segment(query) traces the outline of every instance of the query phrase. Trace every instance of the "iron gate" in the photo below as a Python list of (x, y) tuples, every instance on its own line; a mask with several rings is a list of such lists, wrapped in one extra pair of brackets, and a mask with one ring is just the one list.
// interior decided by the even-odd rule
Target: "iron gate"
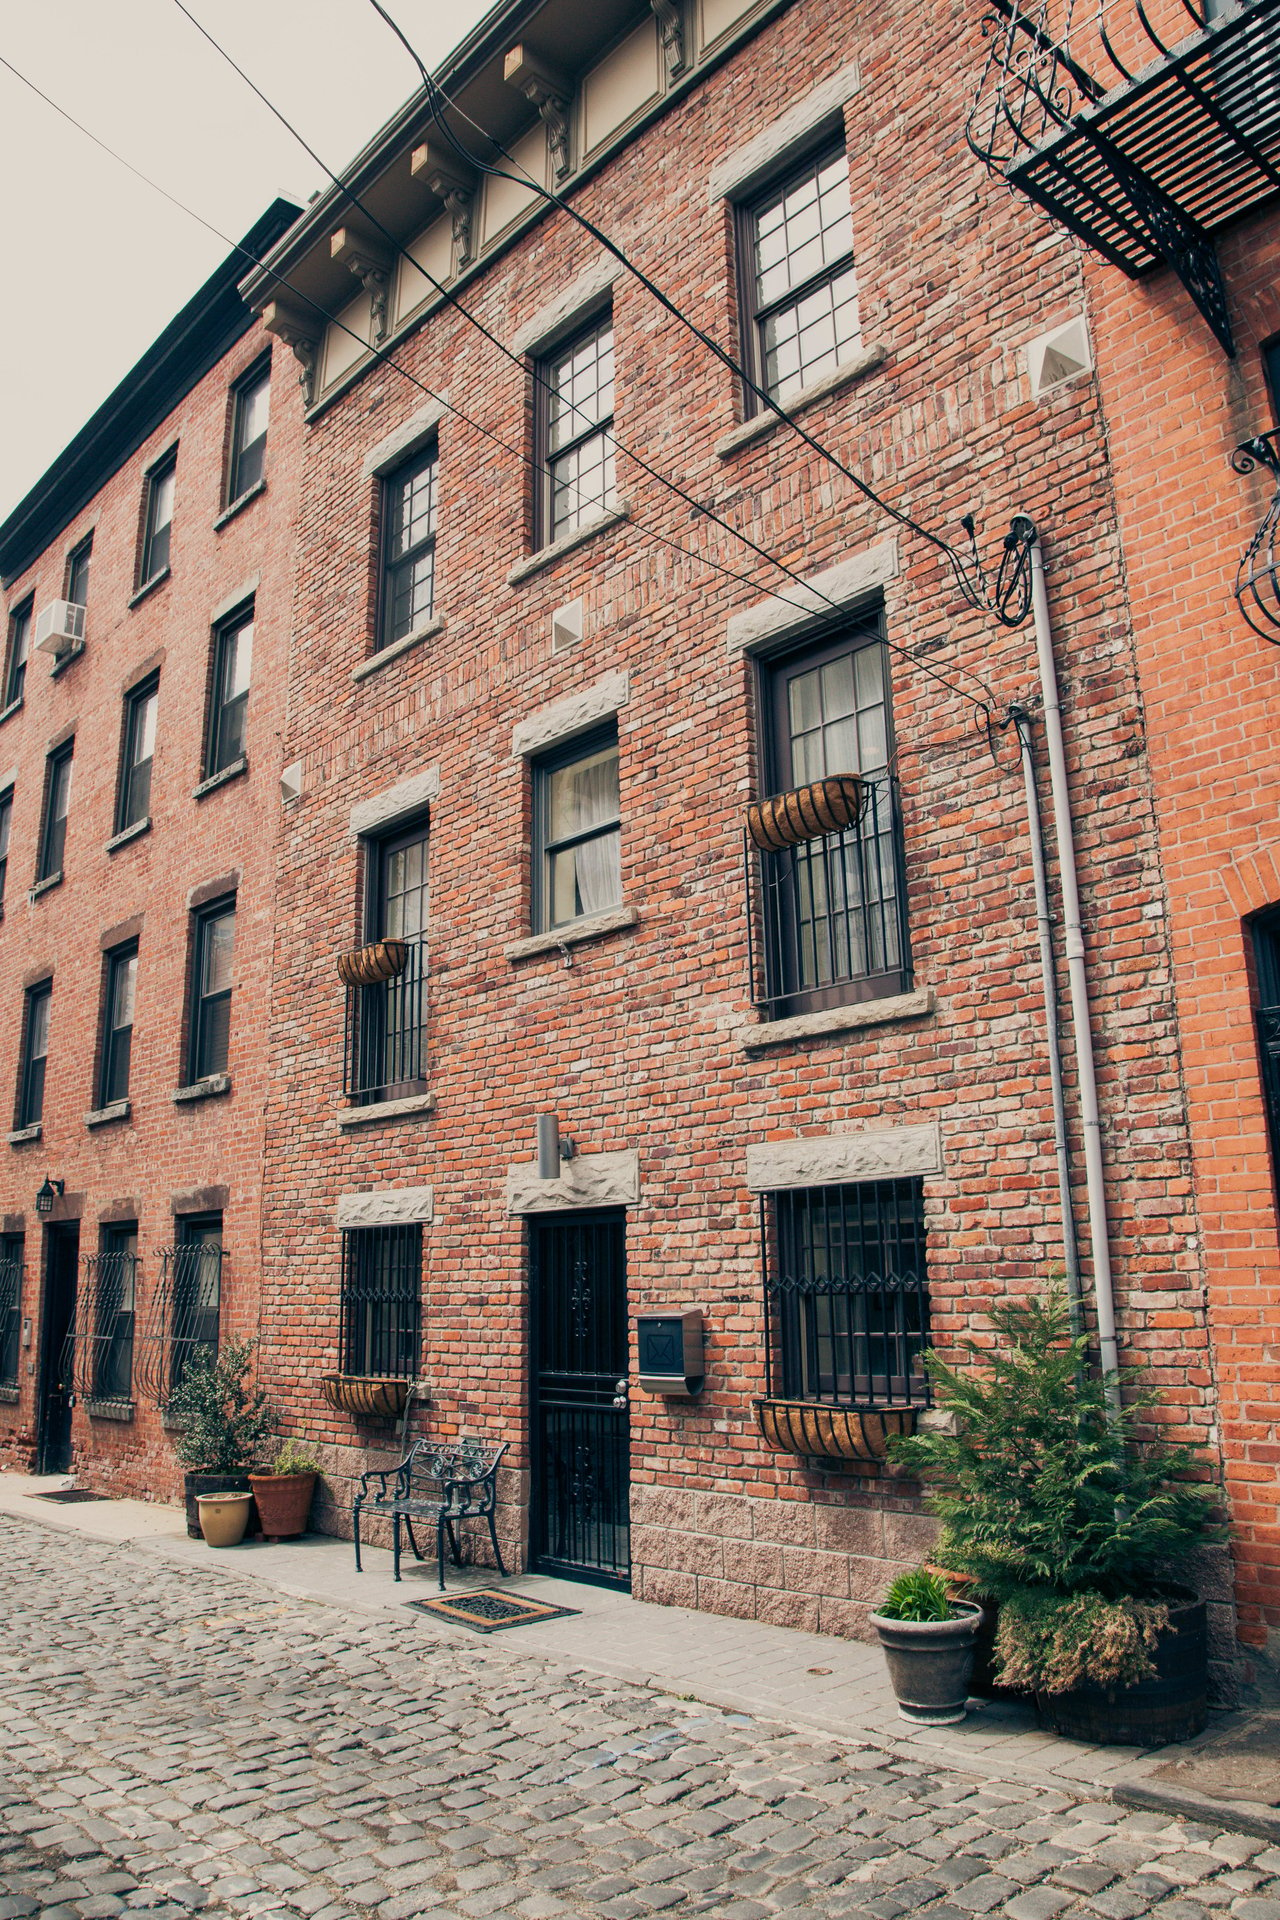
[(624, 1216), (620, 1213), (583, 1213), (529, 1221), (531, 1294), (533, 1483), (532, 1542), (535, 1565), (541, 1570), (626, 1589), (630, 1582), (628, 1366)]

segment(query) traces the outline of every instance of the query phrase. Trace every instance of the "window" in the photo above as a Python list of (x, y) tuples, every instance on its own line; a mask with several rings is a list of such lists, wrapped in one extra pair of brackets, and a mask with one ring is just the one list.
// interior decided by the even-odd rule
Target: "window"
[(621, 902), (619, 776), (616, 726), (586, 737), (566, 749), (533, 763), (534, 837), (533, 930), (547, 931), (616, 906)]
[(176, 451), (148, 475), (146, 485), (144, 531), (139, 570), (139, 589), (159, 578), (170, 569), (171, 534), (176, 482)]
[(379, 645), (385, 647), (415, 631), (429, 621), (433, 608), (435, 563), (437, 450), (433, 447), (384, 480), (382, 497), (383, 555), (381, 619)]
[(866, 1406), (925, 1402), (929, 1396), (919, 1357), (928, 1340), (928, 1306), (922, 1183), (918, 1178), (780, 1191), (764, 1199), (762, 1210), (768, 1339), (768, 1391), (771, 1396), (838, 1405)]
[(911, 985), (900, 819), (895, 782), (890, 778), (891, 720), (886, 651), (877, 617), (833, 641), (792, 653), (764, 667), (762, 685), (763, 786), (768, 793), (783, 793), (834, 774), (862, 775), (866, 798), (861, 820), (842, 831), (818, 835), (777, 853), (762, 854), (763, 938), (753, 996), (774, 1015), (803, 1013), (903, 992)]
[(3, 910), (11, 827), (13, 792), (12, 788), (0, 796), (0, 918), (3, 918)]
[(115, 821), (116, 832), (121, 832), (149, 818), (158, 700), (158, 675), (154, 675), (126, 695), (122, 755)]
[(29, 599), (10, 613), (9, 623), (4, 702), (5, 707), (12, 706), (23, 698), (26, 670), (30, 649), (33, 608), (33, 600)]
[(38, 1125), (42, 1122), (47, 1060), (52, 981), (46, 981), (28, 989), (25, 998), (22, 1058), (19, 1080), (16, 1126), (20, 1130)]
[(392, 978), (347, 990), (345, 1093), (365, 1103), (413, 1095), (425, 1089), (428, 872), (428, 834), (424, 822), (367, 847), (366, 939), (371, 942), (392, 939), (408, 943), (408, 957), (404, 968)]
[(538, 544), (547, 545), (573, 532), (583, 520), (607, 505), (615, 490), (614, 444), (611, 433), (614, 405), (614, 361), (612, 317), (600, 318), (537, 365), (538, 466), (541, 478)]
[(1271, 407), (1273, 420), (1280, 424), (1280, 336), (1266, 343), (1261, 350), (1264, 374)]
[(847, 156), (842, 146), (833, 146), (796, 169), (742, 212), (743, 306), (748, 319), (748, 363), (756, 383), (780, 402), (832, 370), (859, 341)]
[(68, 741), (47, 756), (44, 808), (36, 883), (60, 876), (63, 871), (68, 813), (71, 790), (74, 741)]
[(104, 1022), (98, 1103), (102, 1109), (128, 1098), (137, 968), (137, 944), (133, 943), (106, 954), (105, 966)]
[(245, 755), (246, 719), (251, 674), (254, 628), (254, 615), (252, 607), (216, 628), (214, 638), (212, 690), (207, 738), (205, 777), (211, 777), (240, 761)]
[(263, 478), (270, 402), (270, 362), (256, 368), (238, 384), (233, 393), (230, 456), (226, 502), (233, 504), (260, 484)]
[(1273, 908), (1255, 918), (1251, 926), (1256, 996), (1256, 1016), (1263, 1091), (1277, 1193), (1280, 1198), (1280, 908)]
[(21, 1320), (24, 1249), (23, 1235), (0, 1235), (0, 1387), (17, 1388), (20, 1380)]
[(341, 1371), (346, 1375), (414, 1378), (418, 1371), (421, 1310), (421, 1227), (415, 1224), (344, 1230), (341, 1294)]
[(91, 533), (73, 549), (68, 556), (66, 565), (64, 598), (71, 603), (82, 607), (87, 606), (93, 538)]
[(178, 1386), (197, 1352), (218, 1353), (223, 1265), (223, 1221), (221, 1213), (206, 1214), (178, 1219), (176, 1244), (163, 1255), (167, 1271), (162, 1280), (162, 1292), (170, 1301), (169, 1344), (169, 1389)]
[(90, 1332), (92, 1357), (86, 1384), (91, 1401), (122, 1403), (132, 1401), (137, 1269), (137, 1222), (111, 1224), (102, 1228), (99, 1254), (86, 1260), (83, 1287), (86, 1294), (85, 1310)]
[(193, 963), (193, 986), (188, 1078), (191, 1083), (225, 1072), (227, 1067), (234, 952), (235, 902), (233, 898), (215, 902), (195, 915)]

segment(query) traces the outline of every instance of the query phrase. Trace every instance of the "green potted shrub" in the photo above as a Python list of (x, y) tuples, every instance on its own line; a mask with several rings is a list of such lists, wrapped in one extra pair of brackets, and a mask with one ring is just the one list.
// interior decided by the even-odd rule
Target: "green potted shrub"
[(1041, 1720), (1055, 1730), (1097, 1743), (1152, 1744), (1191, 1737), (1202, 1729), (1207, 1709), (1207, 1631), (1204, 1605), (1175, 1583), (1191, 1551), (1220, 1534), (1212, 1523), (1213, 1489), (1194, 1478), (1200, 1463), (1194, 1449), (1139, 1436), (1158, 1395), (1090, 1372), (1086, 1336), (1073, 1336), (1063, 1292), (1055, 1287), (1045, 1300), (1006, 1303), (990, 1312), (999, 1343), (992, 1349), (962, 1342), (971, 1364), (958, 1371), (932, 1352), (925, 1357), (940, 1408), (954, 1416), (954, 1432), (932, 1430), (893, 1441), (892, 1458), (926, 1482), (926, 1507), (942, 1521), (937, 1562), (972, 1581), (974, 1597), (998, 1607), (993, 1664), (999, 1681), (1034, 1695)]
[(198, 1499), (233, 1494), (248, 1496), (244, 1508), (246, 1525), (252, 1524), (249, 1472), (261, 1459), (275, 1427), (265, 1394), (249, 1384), (254, 1342), (227, 1342), (218, 1352), (200, 1348), (192, 1355), (167, 1403), (166, 1416), (174, 1431), (175, 1454), (186, 1469), (185, 1492), (188, 1533), (193, 1537), (202, 1536)]
[(318, 1460), (292, 1436), (283, 1443), (268, 1472), (250, 1473), (249, 1480), (257, 1507), (263, 1535), (269, 1542), (296, 1537), (305, 1531), (319, 1470)]
[(922, 1569), (900, 1574), (871, 1618), (885, 1652), (900, 1718), (915, 1724), (946, 1725), (964, 1719), (980, 1609), (975, 1603), (949, 1598), (946, 1580), (937, 1573)]

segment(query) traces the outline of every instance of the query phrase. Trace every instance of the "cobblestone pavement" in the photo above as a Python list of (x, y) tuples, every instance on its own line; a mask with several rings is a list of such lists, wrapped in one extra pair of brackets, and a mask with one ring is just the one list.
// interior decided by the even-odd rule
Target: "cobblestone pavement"
[(3, 1606), (0, 1653), (0, 1920), (111, 1920), (118, 1914), (373, 1920), (671, 1916), (855, 1920), (921, 1913), (943, 1920), (998, 1913), (1025, 1920), (1065, 1917), (1280, 1920), (1280, 1850), (1236, 1833), (1073, 1799), (1037, 1786), (998, 1787), (680, 1700), (520, 1654), (512, 1642), (429, 1638), (412, 1613), (383, 1619), (255, 1590), (217, 1574), (158, 1564), (131, 1549), (0, 1518)]

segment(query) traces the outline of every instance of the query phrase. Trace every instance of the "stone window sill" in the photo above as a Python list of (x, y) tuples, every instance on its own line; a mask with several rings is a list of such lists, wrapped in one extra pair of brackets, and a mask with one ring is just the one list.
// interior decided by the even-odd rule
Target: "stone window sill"
[(620, 907), (605, 912), (582, 918), (549, 932), (535, 935), (508, 945), (504, 950), (504, 956), (508, 961), (515, 962), (559, 951), (636, 925), (640, 916), (635, 907)]
[(171, 1097), (176, 1105), (200, 1101), (229, 1094), (232, 1089), (232, 1080), (230, 1075), (225, 1073), (210, 1076), (191, 1084), (177, 1088)]
[(445, 624), (443, 616), (437, 616), (424, 625), (371, 655), (353, 670), (352, 679), (356, 682), (362, 682), (429, 639), (433, 638), (444, 632)]
[(96, 1419), (124, 1423), (132, 1422), (134, 1418), (134, 1402), (124, 1400), (101, 1400), (87, 1399), (84, 1404), (86, 1412), (91, 1419)]
[[(788, 413), (794, 414), (829, 397), (878, 368), (887, 357), (887, 349), (881, 345), (869, 345), (822, 377), (795, 393), (785, 404)], [(768, 436), (784, 424), (772, 411), (765, 409), (741, 423), (715, 445), (715, 452), (722, 459), (730, 457), (742, 448)]]
[(20, 1388), (16, 1385), (0, 1385), (0, 1404), (7, 1405), (17, 1405), (20, 1398)]
[(736, 1036), (738, 1045), (745, 1051), (752, 1052), (783, 1044), (928, 1016), (935, 1011), (934, 990), (925, 987), (908, 993), (792, 1017), (739, 1030)]
[(152, 825), (151, 816), (147, 816), (121, 830), (105, 843), (105, 850), (111, 855), (137, 839), (150, 832)]
[(63, 883), (64, 877), (63, 873), (60, 869), (56, 874), (49, 875), (35, 883), (29, 891), (28, 896), (29, 901), (33, 903), (37, 900)]
[(170, 569), (167, 566), (136, 590), (127, 603), (130, 609), (136, 607), (170, 578)]
[(85, 1114), (85, 1125), (89, 1128), (95, 1128), (128, 1119), (131, 1113), (131, 1102), (126, 1098), (112, 1103), (102, 1108)]
[(266, 491), (267, 483), (264, 477), (243, 493), (220, 513), (213, 523), (214, 530), (218, 531), (238, 515), (253, 501)]
[(10, 1131), (7, 1136), (8, 1143), (15, 1147), (37, 1142), (42, 1139), (42, 1123), (38, 1122), (30, 1126)]
[(249, 763), (246, 756), (242, 756), (203, 780), (193, 791), (193, 798), (199, 801), (247, 772)]
[(21, 710), (24, 704), (24, 697), (20, 695), (0, 711), (0, 725), (14, 716)]
[(580, 524), (574, 531), (555, 542), (540, 549), (512, 567), (506, 576), (508, 585), (516, 585), (547, 567), (601, 533), (629, 519), (631, 506), (625, 501), (616, 499), (610, 506)]
[(339, 1129), (349, 1130), (380, 1122), (415, 1116), (426, 1116), (435, 1110), (436, 1100), (429, 1092), (397, 1099), (392, 1099), (350, 1108), (336, 1116)]
[(50, 668), (50, 678), (57, 679), (86, 651), (86, 644), (84, 640), (73, 641), (67, 649), (55, 656)]

